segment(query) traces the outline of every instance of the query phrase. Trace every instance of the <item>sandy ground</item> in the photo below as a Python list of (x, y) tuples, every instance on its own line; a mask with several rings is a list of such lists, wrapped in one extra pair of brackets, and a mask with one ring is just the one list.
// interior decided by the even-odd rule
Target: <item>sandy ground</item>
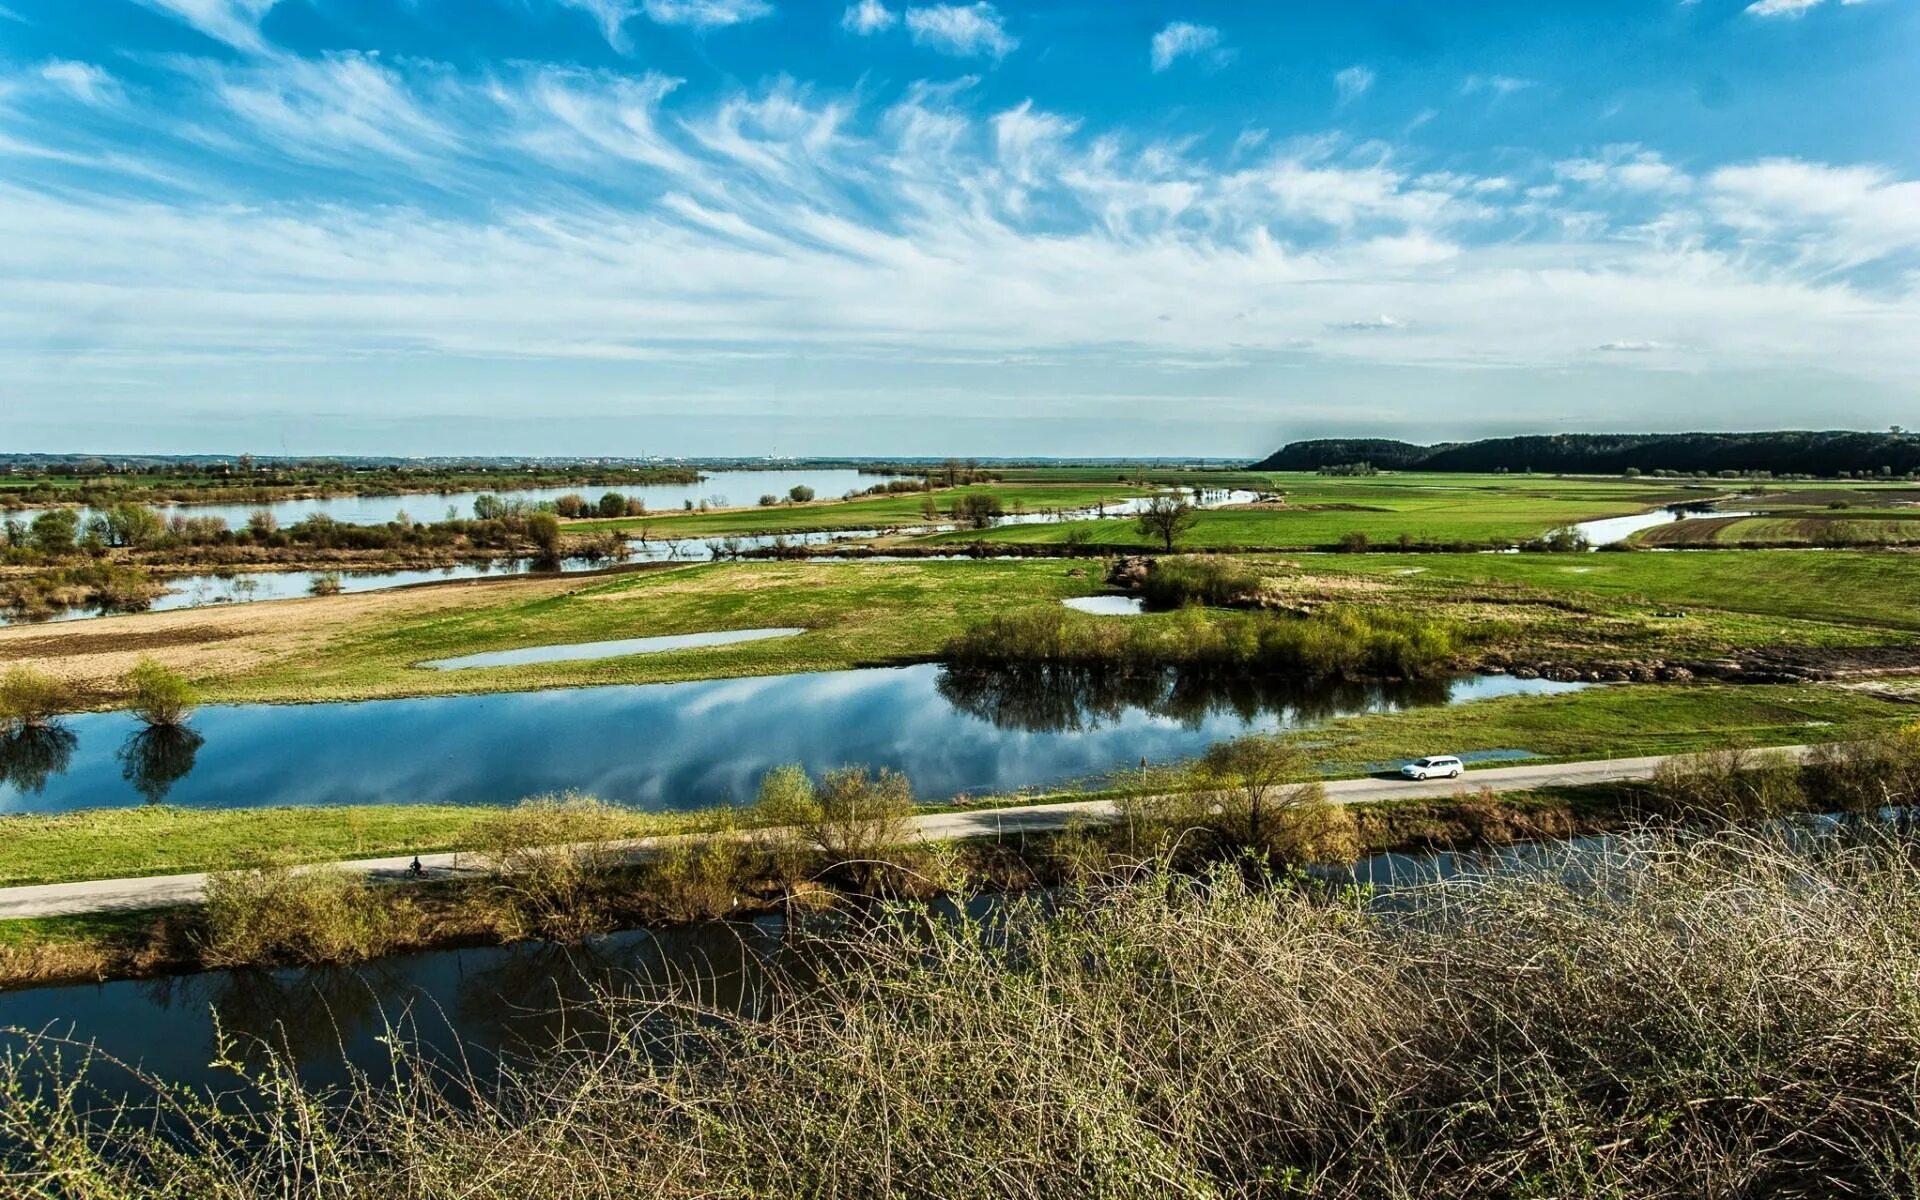
[(23, 662), (65, 680), (88, 701), (102, 701), (116, 694), (121, 677), (143, 656), (150, 656), (195, 679), (218, 677), (315, 648), (361, 622), (423, 615), (567, 593), (600, 581), (600, 576), (570, 575), (450, 582), (381, 591), (134, 614), (77, 621), (0, 628), (0, 667)]

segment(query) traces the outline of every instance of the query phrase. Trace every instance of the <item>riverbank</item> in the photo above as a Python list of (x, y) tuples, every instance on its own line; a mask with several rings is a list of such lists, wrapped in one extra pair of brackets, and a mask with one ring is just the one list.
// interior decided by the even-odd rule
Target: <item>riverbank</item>
[[(1565, 782), (1540, 785), (1541, 774), (1498, 772), (1464, 783), (1406, 784), (1356, 780), (1331, 785), (1329, 798), (1353, 811), (1360, 854), (1497, 845), (1621, 829), (1649, 812), (1648, 762), (1553, 772)], [(619, 832), (652, 839), (615, 846), (625, 866), (602, 865), (606, 879), (573, 902), (592, 908), (606, 927), (737, 917), (786, 908), (798, 897), (816, 907), (851, 881), (822, 863), (811, 868), (770, 846), (749, 813), (708, 814), (661, 820), (635, 813)], [(108, 889), (117, 907), (0, 920), (0, 989), (168, 974), (246, 963), (206, 957), (211, 940), (201, 875), (186, 886), (177, 878), (156, 879), (152, 896), (190, 900), (142, 905), (137, 889)], [(1059, 883), (1066, 853), (1116, 816), (1110, 800), (1075, 795), (1016, 809), (928, 812), (914, 820), (916, 843), (887, 853), (907, 867), (892, 877), (895, 888), (938, 893), (941, 878), (966, 877), (975, 885), (1011, 890)], [(364, 916), (385, 928), (376, 952), (381, 955), (457, 945), (503, 944), (532, 934), (522, 923), (504, 919), (483, 857), (425, 852), (426, 880), (408, 879), (405, 858), (346, 864), (322, 873), (326, 879), (370, 876), (393, 887), (370, 892), (382, 917)], [(190, 840), (233, 830), (228, 823), (180, 821), (177, 813), (119, 823), (118, 836), (183, 830)], [(488, 814), (433, 812), (422, 826), (456, 842), (477, 828)], [(262, 859), (229, 842), (214, 855), (224, 871), (241, 871)], [(100, 832), (97, 822), (67, 822), (59, 840), (73, 846)], [(20, 911), (16, 889), (0, 889), (0, 911)], [(337, 950), (346, 962), (368, 955), (364, 942)], [(369, 819), (360, 828), (376, 839), (388, 825)], [(287, 950), (276, 943), (259, 962), (269, 965)], [(279, 866), (272, 886), (292, 889)], [(714, 837), (734, 846), (718, 853)], [(67, 872), (85, 869), (69, 858)]]
[[(27, 1184), (57, 1191), (79, 1175), (113, 1197), (246, 1197), (276, 1190), (309, 1164), (342, 1194), (750, 1196), (801, 1194), (992, 1196), (1495, 1196), (1907, 1195), (1920, 1175), (1910, 1150), (1920, 1126), (1910, 1070), (1920, 1050), (1911, 965), (1920, 877), (1908, 842), (1894, 832), (1845, 828), (1824, 837), (1665, 833), (1548, 849), (1375, 895), (1226, 868), (1190, 877), (1150, 858), (1123, 871), (1075, 870), (1046, 899), (785, 923), (776, 951), (685, 962), (625, 954), (639, 978), (573, 990), (565, 956), (478, 957), (433, 998), (348, 972), (287, 978), (240, 972), (217, 995), (243, 1040), (192, 1038), (185, 1054), (223, 1064), (204, 1091), (141, 1075), (105, 1083), (131, 1105), (105, 1121), (70, 1044), (26, 1035), (4, 1062), (6, 1139), (23, 1149)], [(557, 1011), (508, 1062), (427, 1033), (450, 1019), (487, 1029), (504, 1017), (498, 994)], [(349, 1037), (368, 1068), (333, 1087), (304, 1082), (300, 1054), (337, 1057)], [(138, 1021), (141, 1004), (88, 1009)], [(161, 998), (198, 1001), (207, 991), (165, 989)]]

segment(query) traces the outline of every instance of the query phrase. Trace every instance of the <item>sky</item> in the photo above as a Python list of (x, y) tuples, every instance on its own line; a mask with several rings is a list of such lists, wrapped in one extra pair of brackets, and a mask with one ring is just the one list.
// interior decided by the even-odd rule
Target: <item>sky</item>
[(1530, 432), (1920, 426), (1920, 0), (1093, 1), (1044, 3), (772, 0), (0, 0), (0, 450), (110, 453), (1262, 455), (1289, 439), (1349, 435), (1433, 440)]

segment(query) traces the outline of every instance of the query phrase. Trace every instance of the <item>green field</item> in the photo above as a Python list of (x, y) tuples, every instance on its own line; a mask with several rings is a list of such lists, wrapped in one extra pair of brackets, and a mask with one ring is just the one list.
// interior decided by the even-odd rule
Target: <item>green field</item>
[[(569, 593), (427, 616), (375, 619), (349, 629), (319, 649), (295, 651), (265, 666), (198, 680), (211, 700), (279, 701), (529, 690), (552, 687), (659, 682), (823, 670), (926, 660), (963, 628), (1015, 604), (1046, 605), (1099, 590), (1098, 572), (1053, 560), (1023, 562), (753, 562), (713, 564), (588, 580)], [(611, 659), (448, 671), (420, 668), (422, 661), (511, 648), (762, 627), (805, 627), (800, 636), (733, 645)]]
[(1326, 555), (1301, 558), (1312, 570), (1375, 578), (1415, 595), (1455, 595), (1462, 584), (1526, 588), (1539, 595), (1607, 605), (1622, 603), (1643, 608), (1703, 608), (1767, 618), (1769, 623), (1866, 627), (1904, 635), (1920, 628), (1920, 556), (1900, 553), (1811, 554), (1792, 551), (1708, 551), (1677, 554), (1614, 552), (1571, 555)]
[[(1280, 493), (1280, 505), (1202, 511), (1181, 546), (1294, 549), (1333, 546), (1353, 531), (1365, 534), (1373, 543), (1390, 544), (1404, 537), (1421, 544), (1510, 542), (1534, 537), (1579, 521), (1630, 514), (1677, 502), (1702, 500), (1725, 494), (1725, 489), (1709, 486), (1691, 487), (1674, 482), (1543, 479), (1525, 476), (1412, 474), (1348, 478), (1280, 473), (1259, 476), (1260, 488)], [(1154, 548), (1155, 542), (1130, 517), (1042, 525), (1002, 526), (986, 532), (958, 531), (926, 539), (934, 544), (983, 539), (998, 543), (1058, 544), (1080, 537), (1096, 545)]]

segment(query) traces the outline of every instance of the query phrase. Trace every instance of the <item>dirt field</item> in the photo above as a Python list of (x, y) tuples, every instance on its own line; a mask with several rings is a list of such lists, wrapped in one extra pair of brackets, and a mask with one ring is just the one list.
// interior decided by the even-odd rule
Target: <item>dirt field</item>
[(89, 703), (104, 703), (116, 694), (121, 676), (143, 656), (150, 656), (196, 679), (235, 672), (317, 648), (359, 623), (477, 608), (504, 601), (564, 595), (602, 577), (580, 574), (450, 582), (373, 592), (115, 616), (82, 621), (0, 627), (0, 666), (24, 662), (67, 681)]

